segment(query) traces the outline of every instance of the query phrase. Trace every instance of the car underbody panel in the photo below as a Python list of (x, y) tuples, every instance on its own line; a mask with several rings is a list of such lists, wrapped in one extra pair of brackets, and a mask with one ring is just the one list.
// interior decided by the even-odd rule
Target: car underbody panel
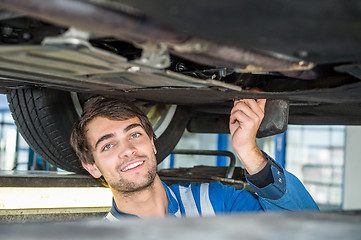
[[(82, 171), (68, 142), (71, 126), (81, 113), (83, 104), (90, 98), (97, 95), (117, 98), (136, 103), (149, 110), (155, 106), (160, 117), (169, 125), (158, 140), (159, 146), (168, 146), (167, 150), (158, 148), (158, 161), (162, 160), (177, 143), (186, 125), (191, 132), (227, 133), (229, 113), (235, 99), (250, 98), (268, 98), (264, 122), (274, 124), (271, 128), (264, 127), (263, 122), (257, 135), (262, 137), (283, 132), (287, 124), (335, 124), (350, 125), (361, 124), (361, 6), (357, 1), (327, 0), (292, 2), (283, 0), (269, 1), (199, 1), (131, 0), (2, 0), (0, 4), (0, 91), (7, 94), (14, 118), (28, 142), (51, 162), (67, 170), (78, 172)], [(46, 143), (59, 138), (63, 139), (61, 145), (69, 154), (65, 157), (62, 150), (54, 154), (59, 148), (59, 143), (54, 142), (48, 146), (36, 143), (39, 137)], [(58, 130), (58, 135), (54, 136), (54, 130)], [(38, 137), (39, 128), (43, 130)]]
[[(88, 40), (86, 33), (72, 29), (57, 37), (47, 37), (38, 45), (7, 45), (0, 48), (0, 66), (1, 84), (5, 89), (9, 89), (30, 86), (52, 88), (92, 95), (99, 94), (127, 99), (134, 99), (151, 102), (166, 103), (191, 106), (196, 111), (216, 114), (227, 115), (234, 99), (245, 98), (255, 98), (284, 99), (290, 101), (290, 123), (305, 124), (357, 124), (361, 122), (358, 106), (361, 101), (359, 76), (360, 65), (353, 64), (338, 65), (334, 75), (318, 79), (308, 80), (286, 77), (282, 75), (273, 73), (256, 73), (252, 74), (235, 72), (229, 73), (227, 68), (196, 65), (188, 61), (171, 56), (169, 67), (165, 68), (156, 68), (155, 64), (162, 61), (163, 56), (155, 54), (152, 63), (146, 62), (146, 56), (138, 49), (140, 57), (130, 60), (123, 56), (105, 50), (95, 46), (101, 41), (114, 44), (119, 42), (113, 39)], [(257, 87), (262, 90), (255, 92), (247, 88)], [(187, 71), (187, 64), (195, 69)], [(236, 80), (229, 78), (234, 74)], [(346, 103), (349, 107), (345, 108)]]

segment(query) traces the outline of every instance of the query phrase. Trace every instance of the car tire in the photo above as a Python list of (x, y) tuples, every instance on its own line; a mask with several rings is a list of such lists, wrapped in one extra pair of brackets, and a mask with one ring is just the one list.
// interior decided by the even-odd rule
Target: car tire
[[(51, 164), (64, 170), (79, 173), (86, 173), (71, 146), (69, 140), (72, 127), (74, 123), (79, 117), (79, 115), (69, 92), (43, 88), (23, 88), (9, 91), (7, 95), (10, 110), (16, 125), (20, 133), (31, 148), (40, 156)], [(171, 152), (178, 142), (182, 135), (186, 126), (188, 119), (187, 109), (177, 108), (167, 126), (155, 142), (157, 150), (157, 161), (159, 163)]]

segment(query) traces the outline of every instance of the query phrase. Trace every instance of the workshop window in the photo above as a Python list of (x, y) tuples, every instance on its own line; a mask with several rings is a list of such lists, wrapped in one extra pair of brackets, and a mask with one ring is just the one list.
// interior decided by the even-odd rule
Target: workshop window
[(29, 148), (27, 144), (18, 131), (15, 125), (10, 112), (8, 109), (0, 109), (0, 170), (28, 170), (29, 154)]
[(291, 172), (299, 178), (319, 205), (321, 209), (340, 209), (342, 201), (342, 189), (345, 146), (345, 126), (304, 126), (290, 125), (287, 132), (286, 169)]

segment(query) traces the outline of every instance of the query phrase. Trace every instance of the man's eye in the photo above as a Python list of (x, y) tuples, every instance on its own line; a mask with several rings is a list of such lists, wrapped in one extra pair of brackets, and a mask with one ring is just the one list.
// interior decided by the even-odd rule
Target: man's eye
[(131, 138), (138, 138), (140, 135), (140, 133), (135, 133), (131, 135)]
[(109, 148), (113, 147), (113, 144), (107, 144), (103, 147), (103, 151), (104, 149), (105, 151), (111, 149)]

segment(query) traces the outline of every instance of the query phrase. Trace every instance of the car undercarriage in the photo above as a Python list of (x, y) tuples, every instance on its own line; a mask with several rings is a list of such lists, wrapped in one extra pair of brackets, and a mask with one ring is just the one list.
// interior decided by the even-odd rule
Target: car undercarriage
[(70, 171), (84, 172), (69, 145), (70, 128), (81, 113), (82, 107), (89, 98), (98, 95), (118, 98), (134, 103), (142, 108), (154, 122), (159, 148), (157, 158), (159, 162), (171, 152), (186, 128), (191, 132), (227, 133), (229, 112), (235, 99), (248, 98), (267, 98), (266, 121), (276, 119), (272, 127), (266, 126), (260, 136), (267, 136), (285, 131), (287, 124), (331, 124), (354, 125), (361, 124), (361, 13), (361, 5), (355, 1), (316, 1), (290, 2), (282, 0), (242, 2), (226, 1), (221, 4), (217, 1), (131, 1), (98, 0), (76, 1), (3, 0), (0, 4), (0, 77), (1, 92), (7, 94), (15, 122), (30, 146), (44, 158), (59, 167)]

